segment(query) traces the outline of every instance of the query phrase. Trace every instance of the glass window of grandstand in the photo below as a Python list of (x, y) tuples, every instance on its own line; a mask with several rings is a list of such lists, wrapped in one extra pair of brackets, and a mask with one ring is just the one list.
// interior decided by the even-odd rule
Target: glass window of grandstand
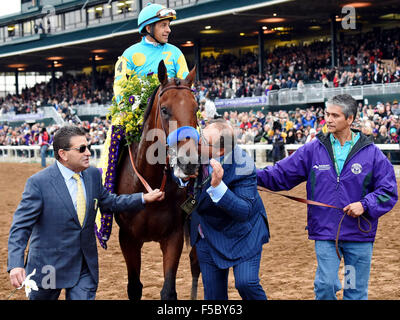
[(45, 30), (45, 24), (43, 19), (41, 17), (40, 19), (36, 19), (34, 22), (34, 33), (37, 34), (46, 33)]
[[(181, 2), (178, 0), (155, 0), (150, 2), (154, 3), (163, 5), (167, 7), (171, 7), (178, 2)], [(142, 2), (142, 7), (144, 8), (149, 2), (150, 1), (145, 0), (141, 0)]]
[[(154, 0), (156, 1), (151, 1), (151, 2), (163, 5), (167, 7), (174, 8), (185, 6), (190, 4), (195, 5), (193, 4), (197, 4), (197, 2), (203, 2), (200, 0)], [(142, 2), (142, 7), (145, 7), (149, 1), (147, 0), (141, 0)]]
[(70, 29), (83, 28), (86, 26), (86, 11), (82, 10), (77, 10), (73, 11), (67, 12), (65, 14), (65, 28), (66, 30)]
[(62, 15), (57, 15), (54, 14), (46, 16), (44, 20), (46, 33), (54, 33), (59, 32), (63, 30), (62, 25), (62, 19), (63, 19)]
[(116, 1), (112, 2), (112, 10), (113, 20), (117, 20), (126, 18), (127, 17), (132, 17), (137, 15), (136, 0), (119, 0), (121, 1)]
[(112, 6), (108, 4), (102, 4), (104, 5), (100, 5), (93, 7), (92, 7), (87, 10), (88, 14), (88, 24), (91, 25), (102, 23), (110, 22), (111, 20), (111, 10)]
[(15, 38), (20, 36), (19, 32), (20, 30), (20, 26), (17, 24), (13, 24), (15, 25), (8, 25), (7, 28), (7, 40), (11, 40)]
[(7, 32), (7, 27), (0, 27), (0, 42), (1, 42), (5, 41), (5, 32)]
[[(13, 73), (8, 73), (8, 72), (4, 74), (5, 83), (4, 90), (7, 93), (14, 94), (16, 93), (15, 82), (15, 74)], [(3, 90), (4, 89), (0, 90), (3, 91)]]
[(33, 25), (34, 25), (34, 21), (30, 20), (31, 21), (27, 21), (23, 22), (23, 36), (29, 36), (33, 34), (34, 34), (34, 30)]

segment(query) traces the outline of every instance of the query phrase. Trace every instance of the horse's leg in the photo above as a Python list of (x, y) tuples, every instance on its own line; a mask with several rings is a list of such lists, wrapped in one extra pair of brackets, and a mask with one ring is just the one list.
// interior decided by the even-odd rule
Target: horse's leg
[(142, 296), (142, 290), (143, 286), (140, 280), (141, 256), (141, 249), (144, 243), (134, 239), (130, 234), (120, 229), (119, 234), (119, 238), (121, 249), (125, 259), (127, 267), (128, 275), (128, 281), (127, 290), (128, 296), (130, 300), (140, 300)]
[(189, 255), (190, 259), (190, 263), (192, 278), (191, 301), (192, 300), (197, 300), (198, 282), (199, 277), (200, 273), (200, 268), (195, 247), (192, 247), (192, 248)]
[(162, 289), (160, 293), (162, 300), (177, 300), (176, 285), (176, 275), (180, 258), (182, 252), (183, 244), (183, 231), (176, 231), (167, 238), (159, 242), (163, 255), (164, 284)]

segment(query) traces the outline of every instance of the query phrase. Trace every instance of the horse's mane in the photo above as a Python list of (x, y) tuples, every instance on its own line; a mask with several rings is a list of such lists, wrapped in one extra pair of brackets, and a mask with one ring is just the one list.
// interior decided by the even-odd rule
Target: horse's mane
[(152, 109), (152, 105), (153, 105), (156, 94), (160, 86), (159, 84), (156, 89), (154, 91), (151, 96), (148, 104), (144, 113), (143, 120), (143, 125), (145, 124), (150, 114)]
[[(144, 113), (143, 120), (143, 125), (145, 124), (151, 112), (155, 97), (155, 96), (157, 92), (160, 87), (160, 84), (154, 91), (151, 96), (148, 104)], [(175, 85), (181, 85), (183, 81), (182, 79), (175, 78), (171, 79), (174, 81)]]

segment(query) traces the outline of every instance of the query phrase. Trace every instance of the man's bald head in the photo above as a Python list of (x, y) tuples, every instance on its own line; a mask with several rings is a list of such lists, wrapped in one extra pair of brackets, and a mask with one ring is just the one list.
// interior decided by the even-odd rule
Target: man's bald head
[(207, 131), (209, 137), (212, 137), (212, 144), (218, 148), (224, 149), (224, 154), (231, 152), (235, 145), (234, 132), (233, 128), (230, 123), (223, 119), (214, 119), (209, 122), (204, 131)]

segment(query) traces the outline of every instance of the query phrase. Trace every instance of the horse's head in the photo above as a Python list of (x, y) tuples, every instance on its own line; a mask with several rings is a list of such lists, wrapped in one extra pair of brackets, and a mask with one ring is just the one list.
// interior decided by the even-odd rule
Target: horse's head
[(196, 67), (192, 69), (184, 80), (175, 78), (168, 79), (167, 71), (163, 61), (161, 61), (158, 68), (158, 77), (161, 85), (158, 94), (157, 111), (158, 115), (157, 124), (161, 124), (161, 128), (165, 133), (167, 138), (169, 161), (174, 170), (174, 175), (179, 178), (185, 178), (196, 173), (198, 166), (198, 149), (199, 135), (196, 129), (197, 125), (197, 117), (198, 105), (191, 90), (191, 85), (195, 79)]

